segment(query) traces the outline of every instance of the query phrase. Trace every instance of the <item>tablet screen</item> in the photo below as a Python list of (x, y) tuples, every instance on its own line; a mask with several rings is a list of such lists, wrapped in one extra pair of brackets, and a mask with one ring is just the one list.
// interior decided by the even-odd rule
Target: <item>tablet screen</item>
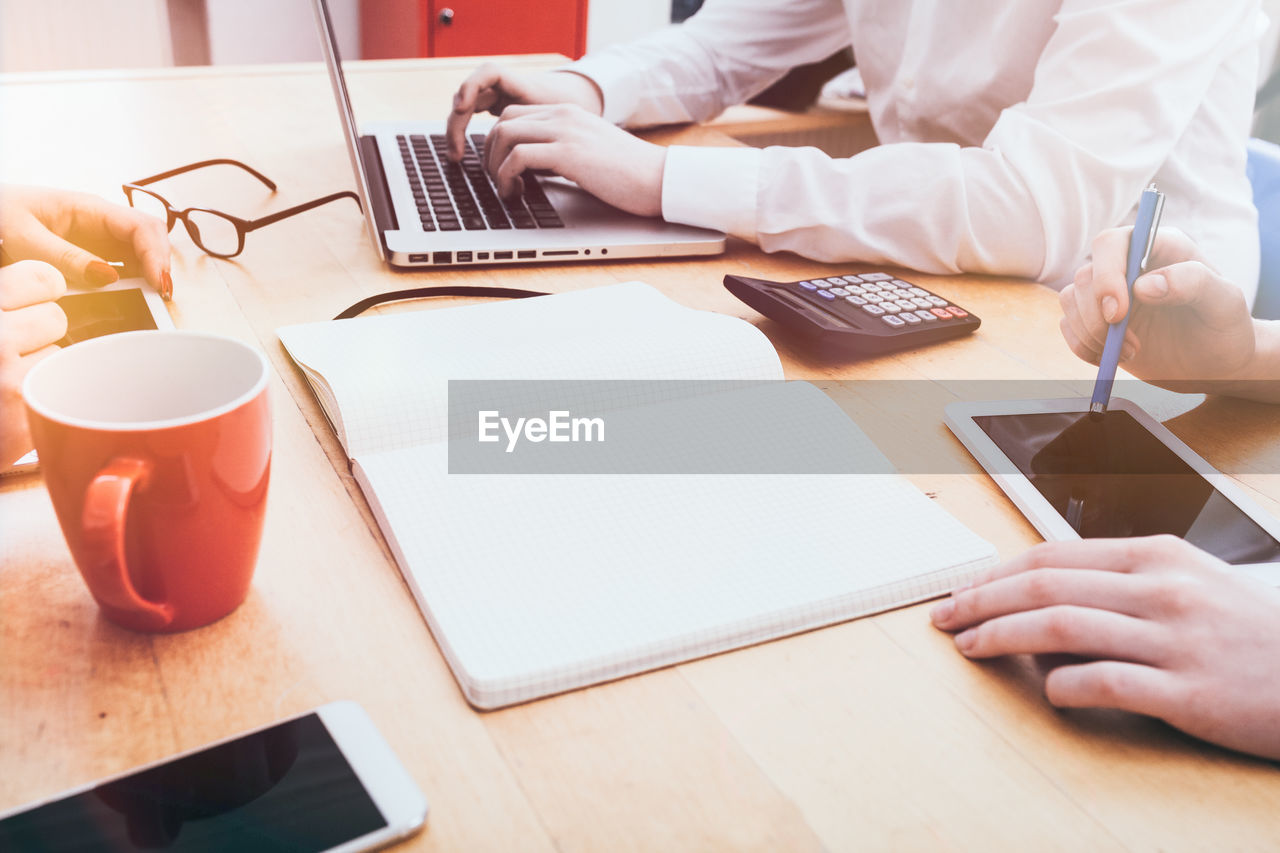
[(1080, 412), (975, 416), (973, 420), (1082, 538), (1145, 536), (1165, 533), (1175, 535), (1233, 565), (1280, 562), (1280, 543), (1123, 410), (1112, 410), (1099, 417)]

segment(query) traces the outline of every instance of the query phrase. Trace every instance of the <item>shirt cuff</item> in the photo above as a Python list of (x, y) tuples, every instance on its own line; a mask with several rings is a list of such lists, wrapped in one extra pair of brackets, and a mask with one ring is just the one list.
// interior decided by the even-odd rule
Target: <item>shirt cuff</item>
[(613, 124), (620, 125), (636, 110), (640, 96), (640, 88), (634, 64), (610, 56), (607, 52), (596, 56), (589, 55), (578, 61), (561, 67), (555, 70), (577, 73), (593, 81), (601, 90), (603, 101), (603, 117)]
[(662, 217), (670, 222), (719, 230), (736, 237), (755, 242), (757, 237), (758, 177), (763, 151), (750, 147), (702, 147), (672, 146), (667, 149), (662, 188)]

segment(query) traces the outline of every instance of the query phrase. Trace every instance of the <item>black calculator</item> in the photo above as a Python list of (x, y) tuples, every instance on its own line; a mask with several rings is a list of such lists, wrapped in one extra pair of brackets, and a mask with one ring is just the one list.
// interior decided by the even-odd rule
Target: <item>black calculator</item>
[(882, 271), (785, 282), (779, 282), (726, 274), (724, 287), (752, 308), (800, 334), (821, 357), (836, 359), (857, 355), (870, 355), (915, 347), (971, 333), (979, 327), (982, 320), (954, 303), (908, 281)]

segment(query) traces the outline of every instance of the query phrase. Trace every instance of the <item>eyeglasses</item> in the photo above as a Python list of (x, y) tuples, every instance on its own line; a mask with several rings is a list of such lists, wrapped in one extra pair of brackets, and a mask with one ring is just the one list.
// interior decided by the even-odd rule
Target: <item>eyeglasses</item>
[(348, 191), (331, 194), (256, 220), (247, 220), (216, 210), (194, 207), (179, 211), (157, 193), (144, 187), (149, 184), (203, 167), (226, 164), (238, 167), (248, 172), (274, 192), (277, 188), (275, 183), (259, 172), (245, 164), (231, 159), (214, 159), (194, 163), (121, 185), (131, 207), (165, 220), (167, 229), (171, 231), (176, 221), (182, 221), (193, 242), (207, 254), (220, 258), (233, 258), (243, 251), (246, 233), (339, 199), (353, 198), (359, 206), (360, 201), (356, 192)]

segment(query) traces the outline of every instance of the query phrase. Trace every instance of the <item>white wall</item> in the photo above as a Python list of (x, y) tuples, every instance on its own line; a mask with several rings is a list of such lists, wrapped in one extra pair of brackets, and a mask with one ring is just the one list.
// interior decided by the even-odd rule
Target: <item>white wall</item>
[[(258, 64), (263, 63), (321, 61), (319, 39), (310, 0), (207, 0), (207, 11), (211, 63), (216, 64)], [(359, 59), (359, 0), (327, 0), (341, 56), (345, 59)]]

